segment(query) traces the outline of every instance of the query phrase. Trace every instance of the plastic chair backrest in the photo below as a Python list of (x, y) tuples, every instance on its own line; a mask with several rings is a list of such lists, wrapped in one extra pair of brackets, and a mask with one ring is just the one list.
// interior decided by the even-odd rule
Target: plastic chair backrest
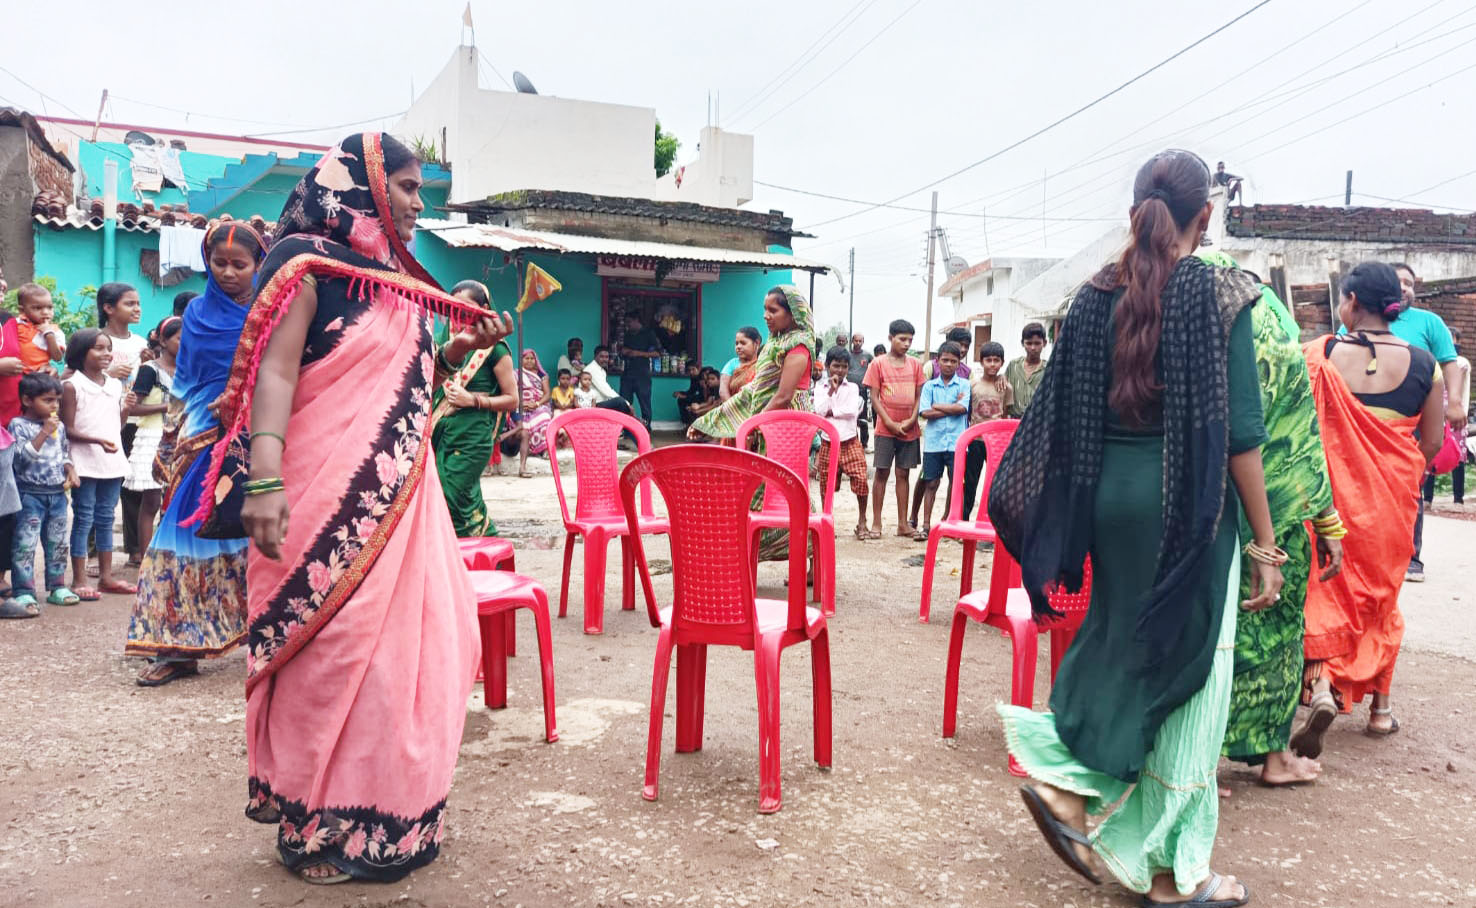
[[(622, 431), (629, 431), (635, 437), (638, 453), (651, 451), (649, 434), (642, 423), (627, 414), (600, 408), (585, 408), (559, 412), (547, 428), (549, 457), (564, 522), (568, 524), (571, 520), (558, 463), (558, 434), (563, 431), (569, 439), (575, 459), (577, 486), (574, 521), (622, 516), (623, 511), (618, 490), (619, 467), (617, 457), (619, 441)], [(642, 485), (642, 516), (651, 517), (653, 512), (649, 485)]]
[(963, 496), (962, 492), (966, 468), (967, 450), (971, 442), (977, 439), (983, 439), (987, 452), (985, 471), (977, 491), (976, 508), (973, 519), (976, 524), (988, 522), (987, 505), (990, 488), (994, 474), (1019, 424), (1019, 420), (1009, 419), (995, 419), (969, 427), (959, 438), (955, 447), (951, 497), (948, 521), (962, 521)]
[[(1004, 614), (1009, 590), (1022, 588), (1021, 570), (1013, 557), (1001, 544), (994, 547), (990, 581), (989, 613)], [(1091, 560), (1089, 556), (1084, 562), (1082, 588), (1077, 592), (1068, 592), (1062, 585), (1049, 592), (1048, 599), (1052, 607), (1068, 616), (1087, 611), (1091, 602), (1092, 572)]]
[[(645, 453), (627, 465), (620, 478), (620, 496), (629, 522), (636, 563), (653, 625), (660, 621), (641, 536), (635, 531), (634, 486), (649, 481), (654, 483), (667, 505), (674, 591), (672, 621), (674, 629), (702, 634), (718, 642), (751, 643), (756, 633), (751, 545), (755, 544), (748, 521), (752, 496), (760, 485), (787, 502), (791, 538), (803, 539), (807, 529), (809, 504), (807, 484), (788, 468), (748, 451), (707, 445), (676, 445)], [(803, 629), (806, 625), (806, 546), (794, 545), (789, 551), (788, 628)]]
[[(747, 450), (750, 436), (756, 431), (761, 435), (764, 443), (764, 456), (787, 467), (808, 481), (810, 457), (815, 435), (820, 432), (823, 444), (829, 445), (827, 474), (822, 492), (822, 513), (829, 515), (833, 513), (833, 501), (838, 465), (840, 445), (838, 431), (830, 421), (814, 413), (798, 410), (763, 411), (740, 424), (737, 433), (737, 447)], [(772, 511), (771, 505), (776, 499), (765, 497), (764, 511)]]

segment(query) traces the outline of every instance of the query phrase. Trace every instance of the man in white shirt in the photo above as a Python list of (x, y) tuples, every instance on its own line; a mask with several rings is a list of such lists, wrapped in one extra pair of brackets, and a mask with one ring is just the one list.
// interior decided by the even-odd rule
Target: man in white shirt
[[(596, 400), (595, 407), (620, 412), (633, 417), (634, 413), (630, 402), (619, 395), (608, 383), (607, 372), (611, 354), (609, 346), (601, 345), (595, 348), (593, 361), (585, 365), (584, 371), (590, 374), (592, 390)], [(634, 449), (634, 439), (627, 430), (622, 432), (621, 446)]]
[[(834, 347), (826, 355), (826, 377), (816, 385), (813, 396), (813, 411), (832, 422), (840, 439), (838, 465), (837, 485), (842, 474), (848, 478), (858, 503), (858, 524), (855, 530), (855, 537), (862, 540), (880, 538), (880, 533), (873, 534), (867, 527), (868, 471), (864, 447), (858, 435), (858, 418), (862, 409), (860, 387), (847, 379), (852, 360), (844, 348)], [(817, 464), (818, 479), (824, 482), (828, 472), (829, 445), (822, 443)]]

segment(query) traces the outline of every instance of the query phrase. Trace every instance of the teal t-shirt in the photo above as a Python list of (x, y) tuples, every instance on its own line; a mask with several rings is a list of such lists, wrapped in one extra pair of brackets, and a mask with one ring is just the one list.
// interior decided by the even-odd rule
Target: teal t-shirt
[[(1397, 337), (1409, 344), (1432, 354), (1440, 365), (1455, 361), (1457, 353), (1450, 331), (1440, 316), (1430, 310), (1412, 307), (1403, 312), (1393, 321), (1389, 323), (1389, 330)], [(1345, 334), (1347, 329), (1340, 327), (1337, 333)]]

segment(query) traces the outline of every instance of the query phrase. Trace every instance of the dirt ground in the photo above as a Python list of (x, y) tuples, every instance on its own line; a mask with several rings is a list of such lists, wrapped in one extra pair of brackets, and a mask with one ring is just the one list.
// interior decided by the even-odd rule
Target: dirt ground
[[(1009, 697), (1009, 641), (975, 625), (967, 639), (958, 738), (940, 738), (944, 664), (960, 549), (943, 547), (931, 625), (917, 622), (922, 544), (893, 538), (859, 543), (848, 533), (856, 508), (848, 493), (839, 497), (839, 613), (833, 620), (834, 770), (822, 773), (810, 759), (810, 674), (805, 647), (787, 650), (783, 672), (783, 812), (758, 815), (757, 718), (751, 657), (739, 651), (711, 650), (704, 750), (676, 756), (668, 699), (660, 802), (640, 799), (654, 635), (642, 611), (620, 613), (616, 561), (611, 561), (605, 635), (583, 635), (577, 605), (554, 627), (560, 742), (544, 744), (531, 626), (520, 627), (523, 653), (510, 664), (510, 708), (491, 713), (472, 697), (441, 859), (396, 885), (306, 886), (273, 862), (273, 830), (245, 820), (244, 663), (240, 654), (203, 666), (202, 676), (153, 691), (134, 686), (138, 663), (120, 657), (130, 603), (119, 597), (0, 626), (0, 672), (8, 680), (0, 722), (0, 904), (69, 906), (254, 905), (861, 905), (1128, 906), (1138, 899), (1112, 884), (1091, 888), (1051, 855), (1020, 804), (992, 705)], [(1476, 668), (1468, 578), (1476, 564), (1476, 524), (1434, 518), (1429, 523), (1431, 582), (1407, 589), (1403, 605), (1410, 628), (1394, 697), (1404, 731), (1385, 742), (1363, 736), (1364, 709), (1334, 724), (1321, 782), (1294, 790), (1261, 789), (1249, 769), (1226, 764), (1216, 868), (1247, 880), (1257, 906), (1476, 905), (1476, 734), (1471, 725)], [(518, 541), (518, 569), (542, 580), (556, 602), (560, 573), (558, 509), (550, 479), (489, 478), (484, 485), (504, 530)], [(778, 567), (764, 566), (760, 581), (780, 596)], [(1043, 651), (1036, 705), (1049, 693)], [(582, 587), (576, 557), (573, 601)]]

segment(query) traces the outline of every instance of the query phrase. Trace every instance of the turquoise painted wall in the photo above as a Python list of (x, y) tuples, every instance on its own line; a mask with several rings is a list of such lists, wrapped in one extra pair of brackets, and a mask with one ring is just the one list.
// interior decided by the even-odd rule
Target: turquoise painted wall
[[(591, 262), (537, 254), (527, 257), (561, 281), (564, 290), (524, 312), (524, 346), (533, 348), (546, 368), (552, 368), (566, 349), (567, 339), (576, 335), (584, 340), (587, 356), (601, 340), (602, 282)], [(772, 286), (791, 281), (791, 271), (740, 271), (736, 269), (726, 271), (719, 281), (702, 286), (701, 342), (703, 363), (719, 368), (733, 355), (733, 340), (738, 328), (750, 324), (764, 331), (762, 315), (764, 293)], [(503, 264), (504, 253), (495, 250), (450, 248), (438, 239), (423, 233), (416, 243), (416, 256), (447, 289), (464, 278), (482, 280), (490, 288), (497, 311), (512, 310), (520, 293), (515, 268)], [(652, 400), (658, 421), (677, 421), (679, 416), (672, 393), (687, 388), (686, 377), (653, 376)], [(618, 379), (611, 379), (618, 391)]]
[(212, 218), (227, 213), (238, 219), (248, 219), (254, 215), (260, 215), (266, 221), (276, 221), (289, 194), (300, 180), (300, 176), (286, 173), (268, 173), (217, 210), (209, 213)]
[[(35, 228), (35, 274), (54, 277), (60, 290), (66, 293), (73, 306), (81, 300), (80, 290), (87, 285), (97, 286), (103, 283), (102, 264), (102, 231), (84, 228), (60, 230), (37, 224)], [(172, 311), (173, 298), (177, 293), (187, 290), (204, 292), (204, 275), (196, 275), (174, 287), (159, 289), (139, 270), (139, 256), (142, 249), (158, 249), (158, 234), (126, 231), (119, 229), (117, 233), (117, 279), (135, 287), (140, 294), (143, 310), (137, 333), (144, 334)]]

